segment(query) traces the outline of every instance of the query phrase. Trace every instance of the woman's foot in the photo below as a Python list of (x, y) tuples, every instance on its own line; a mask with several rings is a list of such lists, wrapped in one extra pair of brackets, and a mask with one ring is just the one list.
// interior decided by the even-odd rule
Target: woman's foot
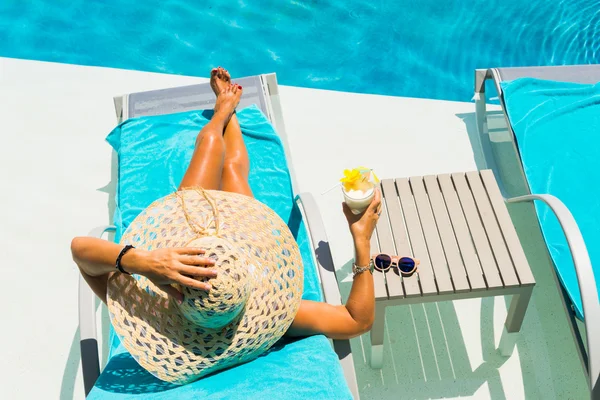
[(214, 93), (218, 97), (220, 92), (231, 85), (231, 79), (228, 71), (220, 67), (211, 70), (210, 85)]
[(241, 86), (235, 84), (231, 84), (224, 88), (217, 94), (217, 98), (216, 103), (214, 109), (214, 114), (213, 118), (223, 118), (226, 126), (239, 102), (242, 94), (242, 90)]

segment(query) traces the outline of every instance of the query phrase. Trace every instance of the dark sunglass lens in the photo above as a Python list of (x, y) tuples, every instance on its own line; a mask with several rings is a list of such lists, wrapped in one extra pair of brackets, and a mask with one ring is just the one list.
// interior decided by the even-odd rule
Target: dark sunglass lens
[(389, 268), (391, 264), (391, 259), (389, 256), (379, 254), (375, 259), (375, 266), (380, 269), (384, 270)]
[(402, 257), (399, 261), (398, 266), (401, 271), (406, 273), (410, 272), (414, 269), (415, 265), (414, 259), (406, 257)]

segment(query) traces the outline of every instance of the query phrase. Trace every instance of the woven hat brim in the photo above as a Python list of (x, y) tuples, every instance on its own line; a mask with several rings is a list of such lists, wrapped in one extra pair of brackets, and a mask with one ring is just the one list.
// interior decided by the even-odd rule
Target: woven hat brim
[[(243, 313), (222, 329), (209, 329), (196, 326), (183, 316), (176, 303), (146, 278), (115, 274), (110, 278), (108, 288), (108, 306), (112, 323), (123, 344), (141, 366), (161, 380), (181, 384), (190, 382), (215, 371), (254, 359), (264, 353), (288, 330), (299, 307), (303, 286), (303, 267), (298, 247), (288, 227), (271, 209), (254, 199), (242, 195), (217, 191), (206, 191), (215, 201), (221, 225), (220, 236), (236, 245), (239, 251), (243, 252), (251, 267), (256, 269), (257, 274)], [(135, 219), (123, 237), (122, 243), (149, 250), (164, 247), (182, 247), (198, 236), (184, 219), (177, 194), (172, 194), (153, 203)], [(209, 204), (202, 198), (188, 191), (185, 195), (188, 210), (206, 226), (215, 226)]]

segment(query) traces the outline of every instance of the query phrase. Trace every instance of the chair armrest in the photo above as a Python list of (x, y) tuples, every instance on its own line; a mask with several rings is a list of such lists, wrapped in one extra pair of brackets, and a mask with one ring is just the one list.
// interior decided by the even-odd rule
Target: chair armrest
[(556, 216), (564, 233), (572, 256), (582, 300), (586, 330), (588, 361), (587, 369), (589, 374), (591, 391), (599, 391), (600, 359), (600, 306), (599, 297), (590, 258), (581, 232), (571, 212), (561, 200), (554, 196), (547, 194), (532, 194), (508, 199), (507, 203), (514, 203), (537, 200), (542, 201), (551, 209)]
[(316, 202), (311, 193), (301, 193), (296, 197), (296, 201), (304, 217), (311, 241), (314, 252), (325, 301), (330, 304), (335, 305), (342, 305), (342, 300), (335, 272), (335, 268), (324, 225)]
[[(82, 275), (79, 276), (79, 325), (82, 372), (84, 383), (85, 395), (87, 396), (94, 385), (100, 374), (99, 354), (98, 349), (96, 323), (96, 297)], [(87, 236), (101, 238), (105, 232), (115, 232), (115, 226), (100, 226), (91, 230)]]
[[(301, 193), (295, 198), (306, 223), (317, 265), (317, 269), (320, 278), (325, 301), (329, 304), (336, 305), (341, 305), (342, 301), (328, 239), (318, 206), (312, 194), (308, 193)], [(355, 368), (349, 340), (333, 340), (333, 346), (342, 366), (346, 380), (354, 399), (360, 399)]]

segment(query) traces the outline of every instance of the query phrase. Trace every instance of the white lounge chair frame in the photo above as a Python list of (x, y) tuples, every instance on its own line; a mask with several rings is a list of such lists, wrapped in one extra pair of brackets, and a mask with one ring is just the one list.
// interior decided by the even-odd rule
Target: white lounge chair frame
[[(214, 94), (207, 83), (196, 85), (116, 96), (114, 100), (118, 123), (135, 116), (154, 115), (198, 109), (211, 109), (214, 105)], [(324, 296), (326, 302), (335, 305), (342, 304), (342, 301), (328, 240), (317, 204), (310, 192), (296, 195), (296, 200), (307, 226), (317, 269)], [(285, 129), (276, 74), (264, 74), (235, 80), (244, 87), (244, 94), (238, 107), (240, 109), (251, 104), (256, 104), (270, 120), (281, 138), (288, 163), (292, 182), (293, 193), (297, 193), (297, 186)], [(97, 337), (95, 295), (81, 276), (79, 282), (79, 316), (81, 357), (85, 394), (89, 393), (100, 374), (100, 367)], [(346, 381), (354, 398), (359, 400), (359, 395), (352, 353), (349, 340), (333, 340), (332, 343), (343, 369)], [(115, 226), (100, 226), (90, 231), (89, 236), (101, 237), (106, 233), (115, 231)]]
[[(577, 224), (571, 213), (561, 200), (552, 195), (531, 193), (522, 165), (511, 124), (508, 116), (500, 83), (523, 77), (582, 83), (595, 83), (600, 81), (600, 65), (582, 65), (578, 66), (504, 68), (482, 69), (475, 70), (475, 94), (477, 127), (482, 148), (488, 165), (495, 173), (503, 195), (508, 203), (543, 201), (555, 214), (564, 232), (573, 259), (581, 295), (584, 314), (585, 334), (581, 333), (570, 301), (553, 268), (553, 273), (561, 293), (562, 302), (570, 321), (571, 331), (575, 340), (580, 358), (588, 377), (592, 400), (600, 399), (600, 311), (599, 296), (589, 255), (581, 233)], [(490, 135), (492, 131), (510, 139), (516, 156), (521, 180), (507, 192), (507, 184), (509, 174), (506, 169), (510, 167), (513, 174), (515, 166), (500, 165), (494, 156), (493, 139)], [(503, 118), (489, 119), (486, 105), (485, 86), (486, 80), (493, 80), (503, 112)], [(489, 123), (495, 125), (490, 129)], [(585, 344), (582, 336), (586, 336)]]

